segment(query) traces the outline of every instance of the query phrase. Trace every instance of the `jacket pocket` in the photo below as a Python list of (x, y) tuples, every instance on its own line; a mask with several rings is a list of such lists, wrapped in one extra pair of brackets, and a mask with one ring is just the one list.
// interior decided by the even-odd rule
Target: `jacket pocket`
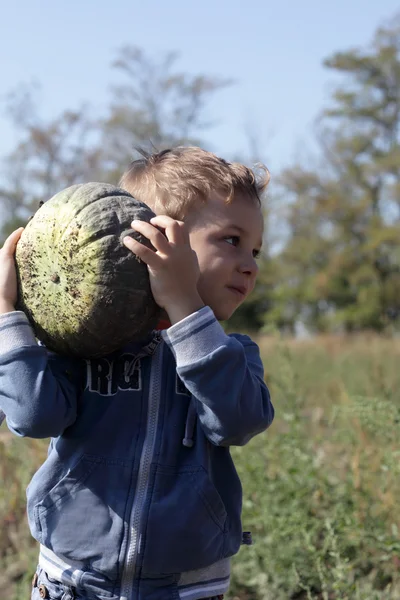
[(178, 573), (208, 566), (224, 557), (227, 514), (221, 498), (203, 467), (191, 467), (177, 471), (174, 467), (158, 466), (156, 470), (143, 551), (143, 572), (151, 574)]
[(84, 570), (91, 568), (105, 575), (112, 580), (117, 579), (120, 548), (123, 540), (127, 490), (129, 485), (131, 470), (123, 461), (112, 460), (101, 457), (83, 455), (75, 466), (54, 486), (34, 508), (35, 521), (41, 543), (62, 558), (73, 561), (81, 562)]

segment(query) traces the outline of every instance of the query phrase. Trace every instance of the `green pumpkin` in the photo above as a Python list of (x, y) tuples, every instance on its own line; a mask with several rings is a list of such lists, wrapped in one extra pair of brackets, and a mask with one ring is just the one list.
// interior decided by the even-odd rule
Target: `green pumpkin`
[(25, 312), (37, 337), (51, 350), (64, 355), (90, 358), (104, 356), (124, 346), (129, 342), (144, 339), (155, 326), (160, 312), (151, 293), (147, 266), (122, 244), (123, 237), (128, 234), (150, 247), (150, 242), (129, 227), (133, 219), (149, 221), (154, 215), (148, 206), (135, 199), (126, 191), (108, 184), (89, 183), (66, 188), (42, 205), (27, 225), (17, 246), (16, 259), (18, 282), (18, 309)]

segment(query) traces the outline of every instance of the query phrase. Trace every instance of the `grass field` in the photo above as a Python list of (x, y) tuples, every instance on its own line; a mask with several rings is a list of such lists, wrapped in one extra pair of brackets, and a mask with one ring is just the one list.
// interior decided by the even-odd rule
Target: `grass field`
[[(252, 440), (246, 447), (232, 450), (244, 487), (243, 527), (253, 532), (254, 546), (243, 548), (235, 559), (230, 600), (337, 600), (400, 600), (400, 341), (364, 336), (349, 338), (323, 338), (300, 342), (268, 338), (260, 338), (266, 373), (276, 411), (275, 422), (269, 431)], [(19, 600), (29, 597), (29, 584), (36, 561), (37, 548), (30, 538), (25, 519), (25, 487), (32, 473), (45, 455), (46, 447), (42, 441), (13, 439), (4, 426), (0, 431), (0, 469), (2, 485), (0, 491), (0, 589), (7, 590), (7, 600)]]

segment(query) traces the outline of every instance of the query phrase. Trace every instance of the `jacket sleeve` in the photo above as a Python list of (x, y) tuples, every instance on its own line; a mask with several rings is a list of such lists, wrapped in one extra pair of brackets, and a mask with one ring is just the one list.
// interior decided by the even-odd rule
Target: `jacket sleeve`
[(79, 378), (76, 368), (67, 360), (50, 353), (44, 346), (38, 345), (28, 321), (24, 313), (16, 311), (0, 315), (0, 410), (5, 414), (9, 429), (19, 436), (26, 436), (37, 438), (56, 437), (75, 421), (77, 408), (77, 393)]
[(205, 433), (209, 440), (217, 446), (245, 445), (251, 438), (269, 427), (274, 417), (274, 411), (271, 401), (269, 391), (264, 381), (264, 372), (258, 346), (247, 336), (235, 335), (226, 335), (208, 306), (182, 320), (163, 332), (163, 337), (175, 356), (178, 374), (188, 390), (197, 401), (197, 413)]

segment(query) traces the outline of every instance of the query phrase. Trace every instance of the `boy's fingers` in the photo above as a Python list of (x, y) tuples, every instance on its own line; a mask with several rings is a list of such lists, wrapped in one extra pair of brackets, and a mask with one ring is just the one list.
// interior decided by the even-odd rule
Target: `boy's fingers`
[(176, 244), (184, 244), (189, 242), (189, 235), (185, 223), (176, 219), (174, 219), (166, 215), (159, 215), (153, 218), (149, 221), (154, 226), (163, 228), (168, 239), (171, 243)]
[(133, 238), (129, 236), (125, 236), (122, 241), (123, 241), (124, 245), (149, 266), (155, 268), (160, 264), (161, 260), (159, 256), (151, 249), (145, 246)]
[(149, 239), (156, 250), (162, 253), (167, 253), (169, 248), (168, 240), (164, 234), (161, 231), (151, 224), (145, 221), (134, 220), (131, 224), (132, 228), (136, 231), (140, 233), (148, 239)]
[(10, 234), (5, 241), (2, 250), (4, 254), (12, 256), (15, 252), (17, 244), (21, 236), (22, 232), (24, 228), (22, 227), (21, 227)]
[(183, 222), (173, 218), (167, 215), (158, 215), (150, 219), (150, 223), (165, 228), (169, 225), (171, 225), (175, 223), (183, 224)]

